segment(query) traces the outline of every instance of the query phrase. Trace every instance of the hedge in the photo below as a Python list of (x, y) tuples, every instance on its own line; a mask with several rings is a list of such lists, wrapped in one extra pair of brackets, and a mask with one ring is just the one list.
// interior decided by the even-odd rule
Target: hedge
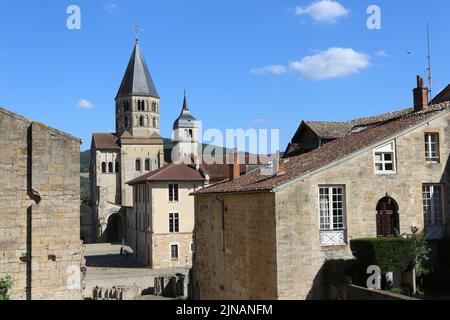
[(374, 265), (379, 266), (383, 273), (392, 272), (403, 272), (411, 268), (415, 259), (412, 240), (400, 237), (393, 237), (391, 238), (377, 238), (357, 239), (350, 241), (350, 246), (353, 254), (356, 259), (359, 269), (364, 272), (370, 266)]

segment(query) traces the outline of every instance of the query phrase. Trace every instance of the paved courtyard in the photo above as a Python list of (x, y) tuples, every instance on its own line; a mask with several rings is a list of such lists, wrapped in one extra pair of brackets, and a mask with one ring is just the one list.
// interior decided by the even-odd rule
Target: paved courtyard
[(86, 272), (84, 294), (86, 298), (92, 297), (92, 294), (95, 287), (105, 288), (103, 289), (136, 287), (138, 291), (145, 295), (135, 298), (138, 300), (169, 300), (171, 299), (152, 295), (156, 277), (164, 276), (169, 277), (178, 274), (188, 275), (190, 269), (182, 268), (151, 269), (133, 260), (131, 247), (123, 247), (129, 254), (126, 256), (120, 254), (121, 245), (109, 244), (93, 244), (85, 246)]

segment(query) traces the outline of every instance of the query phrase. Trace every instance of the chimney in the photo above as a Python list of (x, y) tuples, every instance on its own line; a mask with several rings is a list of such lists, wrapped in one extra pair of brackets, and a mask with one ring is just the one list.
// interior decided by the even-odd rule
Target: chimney
[(232, 152), (232, 162), (230, 165), (230, 180), (234, 180), (240, 177), (240, 169), (239, 158), (238, 154), (237, 149), (234, 149)]
[(280, 175), (284, 175), (285, 173), (285, 161), (284, 159), (280, 159), (279, 162), (277, 174)]
[(196, 156), (195, 159), (195, 170), (198, 171), (200, 170), (200, 156)]
[(423, 77), (422, 79), (418, 74), (417, 79), (417, 86), (418, 87), (413, 90), (414, 96), (414, 111), (416, 112), (424, 110), (429, 105), (428, 88), (424, 87)]

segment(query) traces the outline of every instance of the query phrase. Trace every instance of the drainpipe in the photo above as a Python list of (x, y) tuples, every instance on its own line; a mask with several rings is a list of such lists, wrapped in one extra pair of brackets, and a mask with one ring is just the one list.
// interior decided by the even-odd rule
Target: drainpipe
[(225, 238), (225, 209), (224, 200), (219, 199), (219, 198), (217, 195), (215, 199), (221, 203), (221, 215), (222, 233), (222, 249), (224, 253), (226, 251)]

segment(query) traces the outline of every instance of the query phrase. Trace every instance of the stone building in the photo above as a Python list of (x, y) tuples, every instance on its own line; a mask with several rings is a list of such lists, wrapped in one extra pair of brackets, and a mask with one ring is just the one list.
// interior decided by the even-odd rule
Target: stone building
[(132, 213), (133, 199), (132, 189), (126, 182), (161, 167), (164, 162), (164, 154), (163, 141), (160, 135), (160, 99), (137, 40), (135, 46), (117, 95), (115, 111), (116, 115), (116, 133), (95, 133), (92, 140), (91, 151), (91, 192), (94, 208), (94, 222), (96, 226), (96, 235), (97, 241), (119, 242), (126, 238), (126, 223), (127, 215)]
[[(193, 232), (195, 220), (194, 211), (194, 199), (190, 194), (203, 187), (228, 179), (230, 175), (229, 167), (226, 163), (228, 157), (207, 157), (199, 156), (198, 131), (197, 121), (190, 112), (187, 104), (187, 100), (185, 95), (181, 115), (176, 120), (173, 126), (174, 146), (172, 153), (172, 158), (177, 160), (160, 168), (128, 182), (134, 189), (134, 195), (133, 214), (129, 216), (127, 223), (127, 241), (132, 247), (138, 261), (152, 268), (187, 267), (192, 267)], [(246, 165), (239, 166), (240, 174), (246, 172)]]
[(14, 283), (10, 293), (12, 299), (81, 299), (81, 274), (80, 270), (82, 257), (80, 234), (80, 139), (74, 137), (36, 122), (30, 121), (16, 114), (0, 108), (0, 278), (6, 275), (11, 275)]
[(357, 238), (387, 236), (397, 233), (410, 233), (411, 225), (425, 230), (429, 240), (449, 235), (450, 190), (448, 184), (450, 144), (450, 102), (441, 101), (437, 104), (428, 104), (428, 91), (419, 77), (418, 85), (414, 92), (414, 107), (392, 113), (352, 121), (353, 125), (344, 135), (309, 152), (287, 158), (274, 168), (270, 178), (256, 170), (238, 178), (223, 182), (195, 192), (195, 251), (193, 267), (195, 298), (204, 299), (314, 299), (327, 298), (321, 270), (326, 260), (352, 259), (348, 241)]

